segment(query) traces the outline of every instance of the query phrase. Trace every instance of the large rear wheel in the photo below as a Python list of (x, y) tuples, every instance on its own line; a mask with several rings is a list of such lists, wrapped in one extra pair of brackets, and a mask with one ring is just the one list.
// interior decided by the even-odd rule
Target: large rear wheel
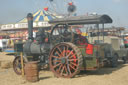
[(61, 43), (57, 45), (52, 49), (52, 50), (50, 54), (50, 59), (49, 57), (50, 68), (55, 75), (55, 76), (60, 77), (69, 78), (73, 77), (80, 72), (80, 67), (81, 67), (83, 62), (82, 61), (82, 55), (80, 49), (78, 47), (71, 43)]

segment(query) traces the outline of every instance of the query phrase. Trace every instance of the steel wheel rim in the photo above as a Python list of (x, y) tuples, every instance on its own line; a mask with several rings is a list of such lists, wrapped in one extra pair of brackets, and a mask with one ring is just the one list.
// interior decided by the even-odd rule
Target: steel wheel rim
[(79, 63), (77, 54), (74, 48), (68, 44), (63, 43), (61, 44), (56, 46), (52, 51), (50, 55), (50, 67), (54, 74), (58, 77), (62, 77), (67, 78), (74, 77), (74, 75), (76, 75), (78, 71)]
[(20, 61), (20, 57), (16, 57), (13, 63), (13, 68), (16, 73), (16, 74), (21, 75), (21, 69), (20, 65), (21, 67)]
[[(15, 58), (13, 62), (13, 69), (16, 74), (21, 75), (22, 74), (21, 67), (21, 59), (20, 58), (22, 57), (18, 56), (16, 57)], [(25, 67), (25, 63), (28, 62), (27, 58), (25, 57), (23, 57), (23, 62)]]

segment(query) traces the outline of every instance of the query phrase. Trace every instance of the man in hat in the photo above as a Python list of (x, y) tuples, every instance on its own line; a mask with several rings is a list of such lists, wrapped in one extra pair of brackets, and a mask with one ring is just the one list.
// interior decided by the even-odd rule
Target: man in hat
[(76, 43), (82, 45), (88, 44), (89, 43), (87, 38), (83, 36), (82, 37), (82, 33), (81, 30), (77, 28), (76, 30), (75, 28), (76, 33), (75, 38), (77, 38)]

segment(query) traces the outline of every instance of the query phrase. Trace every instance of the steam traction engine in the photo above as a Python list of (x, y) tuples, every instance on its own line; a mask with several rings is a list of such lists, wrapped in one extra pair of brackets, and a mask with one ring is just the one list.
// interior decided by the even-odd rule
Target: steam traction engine
[[(24, 58), (24, 62), (35, 61), (39, 61), (39, 66), (46, 65), (44, 64), (49, 64), (50, 69), (57, 77), (61, 77), (68, 78), (73, 77), (81, 71), (79, 70), (95, 70), (99, 68), (105, 66), (103, 65), (108, 64), (112, 66), (112, 67), (116, 67), (118, 62), (118, 56), (115, 50), (113, 49), (111, 44), (100, 43), (92, 44), (89, 43), (86, 37), (84, 37), (77, 33), (72, 27), (78, 25), (95, 24), (100, 25), (98, 24), (112, 23), (112, 19), (107, 15), (103, 15), (85, 16), (79, 16), (57, 19), (51, 21), (48, 23), (52, 24), (52, 27), (50, 32), (47, 31), (47, 27), (46, 29), (44, 28), (40, 29), (39, 32), (36, 33), (36, 37), (34, 39), (33, 36), (33, 19), (32, 14), (29, 13), (27, 17), (28, 21), (28, 28), (29, 36), (27, 42), (23, 44), (23, 50)], [(16, 55), (16, 57), (13, 63), (14, 70), (17, 74), (21, 74), (21, 70), (20, 59), (18, 55)], [(16, 43), (15, 48), (19, 49), (19, 44), (17, 44)], [(20, 44), (22, 50), (22, 43), (21, 45)], [(28, 58), (31, 56), (32, 56), (32, 58)]]

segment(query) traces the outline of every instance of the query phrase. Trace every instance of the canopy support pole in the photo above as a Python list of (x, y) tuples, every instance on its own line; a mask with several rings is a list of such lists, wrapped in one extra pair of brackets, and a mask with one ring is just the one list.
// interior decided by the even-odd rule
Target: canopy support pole
[(104, 42), (104, 22), (102, 25), (103, 29), (102, 33), (103, 35), (103, 44)]
[(97, 32), (98, 36), (98, 44), (99, 42), (99, 24), (95, 24), (97, 25), (98, 34)]

